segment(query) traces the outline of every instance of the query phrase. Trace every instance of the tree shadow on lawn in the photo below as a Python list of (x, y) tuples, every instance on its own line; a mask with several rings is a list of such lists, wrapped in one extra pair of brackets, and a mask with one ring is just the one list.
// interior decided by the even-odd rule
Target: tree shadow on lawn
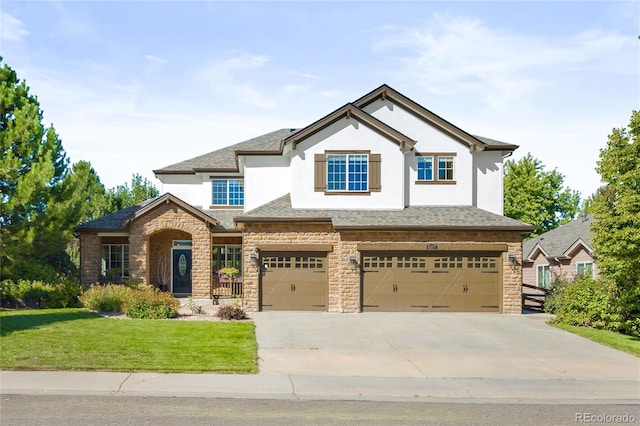
[(94, 312), (78, 310), (65, 311), (37, 310), (28, 310), (14, 311), (9, 314), (5, 314), (0, 317), (0, 336), (5, 336), (13, 332), (44, 326), (57, 322), (70, 321), (93, 318), (97, 318), (100, 316)]

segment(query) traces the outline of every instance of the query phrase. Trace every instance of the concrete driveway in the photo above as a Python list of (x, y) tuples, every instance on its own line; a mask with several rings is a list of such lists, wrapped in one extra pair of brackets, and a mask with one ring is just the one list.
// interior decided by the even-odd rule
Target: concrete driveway
[(260, 374), (299, 376), (454, 379), (540, 380), (621, 381), (633, 384), (640, 382), (640, 358), (617, 351), (547, 325), (540, 316), (460, 313), (378, 313), (340, 314), (301, 312), (261, 312), (254, 314), (259, 351)]

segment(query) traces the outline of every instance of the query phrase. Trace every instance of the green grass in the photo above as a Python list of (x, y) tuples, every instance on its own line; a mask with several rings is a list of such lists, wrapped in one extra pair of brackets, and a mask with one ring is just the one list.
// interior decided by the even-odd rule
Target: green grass
[(253, 373), (257, 371), (257, 345), (255, 339), (254, 324), (250, 322), (224, 322), (157, 320), (120, 320), (105, 318), (83, 309), (49, 309), (45, 310), (24, 310), (0, 312), (0, 369), (53, 370), (149, 371), (160, 372), (192, 372)]
[(612, 331), (576, 326), (561, 324), (551, 324), (553, 326), (599, 343), (634, 355), (640, 357), (640, 338), (617, 333)]

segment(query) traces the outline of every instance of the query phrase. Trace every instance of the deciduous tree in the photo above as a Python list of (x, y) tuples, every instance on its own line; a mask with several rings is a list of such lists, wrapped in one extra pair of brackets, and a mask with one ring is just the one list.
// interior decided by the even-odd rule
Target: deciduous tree
[(578, 192), (564, 187), (564, 176), (556, 170), (546, 171), (542, 162), (529, 154), (518, 161), (510, 160), (505, 163), (504, 170), (504, 215), (537, 226), (537, 231), (532, 236), (541, 234), (557, 227), (573, 219), (579, 210), (580, 196)]
[(615, 280), (619, 287), (624, 290), (633, 290), (640, 286), (640, 111), (633, 111), (628, 128), (615, 128), (609, 136), (606, 148), (601, 149), (597, 169), (605, 186), (596, 193), (589, 207), (596, 220), (592, 226), (594, 247), (596, 251), (597, 262), (602, 274)]
[(130, 184), (119, 185), (109, 190), (107, 194), (107, 203), (109, 212), (114, 212), (141, 202), (159, 195), (159, 191), (148, 179), (144, 178), (139, 174), (133, 174)]

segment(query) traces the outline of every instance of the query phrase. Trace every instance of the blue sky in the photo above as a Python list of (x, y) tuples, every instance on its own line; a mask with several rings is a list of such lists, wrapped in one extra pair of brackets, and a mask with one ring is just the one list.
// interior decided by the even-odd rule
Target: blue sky
[(515, 160), (530, 152), (550, 170), (556, 168), (565, 175), (565, 184), (587, 197), (601, 184), (594, 166), (612, 128), (627, 126), (632, 110), (640, 108), (640, 2), (479, 2), (323, 2), (21, 1), (3, 0), (0, 4), (0, 54), (37, 95), (47, 123), (53, 123), (72, 162), (89, 160), (107, 188), (129, 181), (133, 173), (139, 173), (161, 186), (151, 171), (279, 128), (304, 126), (385, 83), (468, 132), (520, 145)]

